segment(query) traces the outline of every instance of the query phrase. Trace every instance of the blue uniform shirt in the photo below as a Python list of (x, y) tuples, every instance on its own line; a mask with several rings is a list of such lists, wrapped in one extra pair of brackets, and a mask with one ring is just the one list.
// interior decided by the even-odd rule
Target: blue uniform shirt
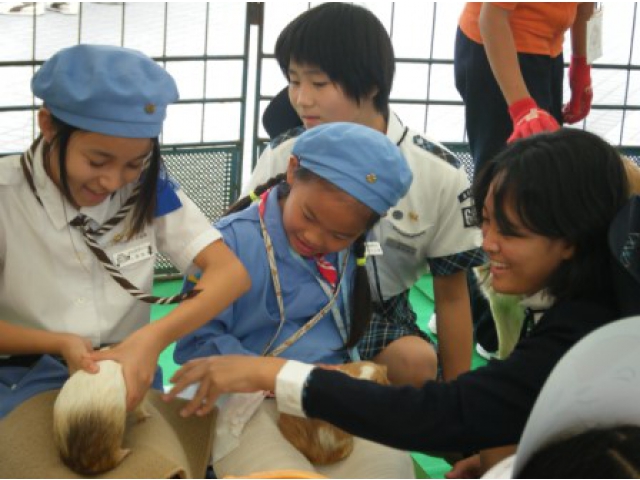
[[(174, 356), (176, 362), (183, 363), (193, 358), (213, 355), (232, 354), (260, 355), (276, 333), (280, 320), (280, 315), (260, 226), (257, 202), (245, 210), (221, 219), (216, 225), (227, 245), (239, 258), (251, 276), (252, 284), (251, 289), (217, 317), (178, 342)], [(287, 339), (328, 303), (329, 299), (319, 283), (319, 276), (314, 260), (302, 258), (291, 249), (282, 224), (282, 214), (277, 199), (277, 187), (268, 196), (265, 213), (265, 224), (272, 241), (283, 295), (286, 322), (273, 346), (277, 346)], [(355, 261), (352, 254), (346, 268), (346, 276), (342, 282), (343, 293), (339, 294), (335, 304), (340, 308), (341, 318), (336, 319), (331, 311), (304, 335), (282, 353), (281, 357), (313, 363), (342, 363), (348, 359), (346, 351), (340, 348), (345, 344), (339, 329), (340, 322), (346, 322), (344, 298), (350, 298), (355, 268)], [(326, 256), (339, 269), (336, 254)], [(348, 333), (349, 327), (343, 329)]]

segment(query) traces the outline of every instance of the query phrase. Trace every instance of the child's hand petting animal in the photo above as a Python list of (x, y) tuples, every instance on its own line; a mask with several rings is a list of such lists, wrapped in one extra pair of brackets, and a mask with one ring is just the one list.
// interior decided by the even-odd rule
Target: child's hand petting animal
[[(348, 456), (353, 451), (353, 436), (346, 432), (324, 421), (315, 419), (298, 417), (287, 414), (280, 414), (278, 425), (283, 436), (299, 450), (312, 463), (320, 465), (334, 463)], [(386, 372), (386, 367), (375, 363), (362, 361), (335, 366), (327, 366), (331, 369), (337, 369), (355, 378), (366, 379), (385, 385), (389, 384)]]
[(90, 354), (94, 351), (90, 340), (74, 334), (65, 333), (61, 333), (59, 338), (60, 348), (60, 354), (64, 359), (71, 375), (78, 370), (85, 370), (91, 373), (95, 373), (99, 370), (97, 364), (90, 358)]

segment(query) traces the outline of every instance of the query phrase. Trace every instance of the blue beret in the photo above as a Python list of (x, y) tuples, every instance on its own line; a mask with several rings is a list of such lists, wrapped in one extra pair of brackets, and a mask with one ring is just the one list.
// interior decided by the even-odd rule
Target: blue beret
[(307, 130), (296, 140), (292, 153), (298, 158), (301, 167), (308, 169), (351, 195), (381, 215), (397, 203), (407, 193), (412, 181), (412, 173), (404, 157), (398, 147), (380, 132), (365, 126), (353, 123), (333, 122), (320, 125)]
[(161, 67), (149, 57), (138, 51), (121, 47), (94, 45), (77, 45), (60, 51), (43, 64), (33, 77), (31, 84), (34, 95), (40, 98), (55, 117), (77, 128), (106, 135), (131, 138), (153, 138), (160, 134), (165, 117), (167, 105), (176, 101), (180, 97), (174, 79)]

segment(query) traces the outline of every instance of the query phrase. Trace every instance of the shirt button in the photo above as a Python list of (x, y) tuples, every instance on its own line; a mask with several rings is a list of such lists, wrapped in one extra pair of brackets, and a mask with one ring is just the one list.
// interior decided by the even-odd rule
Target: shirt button
[(81, 305), (85, 303), (86, 302), (86, 298), (82, 297), (80, 297), (76, 299), (76, 304)]

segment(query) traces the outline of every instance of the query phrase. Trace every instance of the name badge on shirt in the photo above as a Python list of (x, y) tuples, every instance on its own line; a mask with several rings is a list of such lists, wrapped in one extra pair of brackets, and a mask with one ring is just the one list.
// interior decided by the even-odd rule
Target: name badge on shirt
[(411, 255), (416, 255), (417, 250), (414, 246), (408, 245), (397, 240), (389, 237), (386, 241), (386, 246), (405, 253)]
[(366, 255), (369, 256), (382, 256), (383, 252), (380, 243), (376, 241), (367, 241), (369, 242), (365, 242), (365, 247)]
[(602, 6), (595, 11), (591, 17), (587, 22), (587, 30), (586, 34), (587, 40), (587, 45), (586, 60), (588, 64), (590, 64), (602, 56), (602, 41), (603, 19), (603, 10)]
[(112, 257), (113, 262), (116, 267), (121, 268), (137, 263), (152, 257), (153, 251), (151, 244), (147, 242), (147, 243), (114, 253)]

